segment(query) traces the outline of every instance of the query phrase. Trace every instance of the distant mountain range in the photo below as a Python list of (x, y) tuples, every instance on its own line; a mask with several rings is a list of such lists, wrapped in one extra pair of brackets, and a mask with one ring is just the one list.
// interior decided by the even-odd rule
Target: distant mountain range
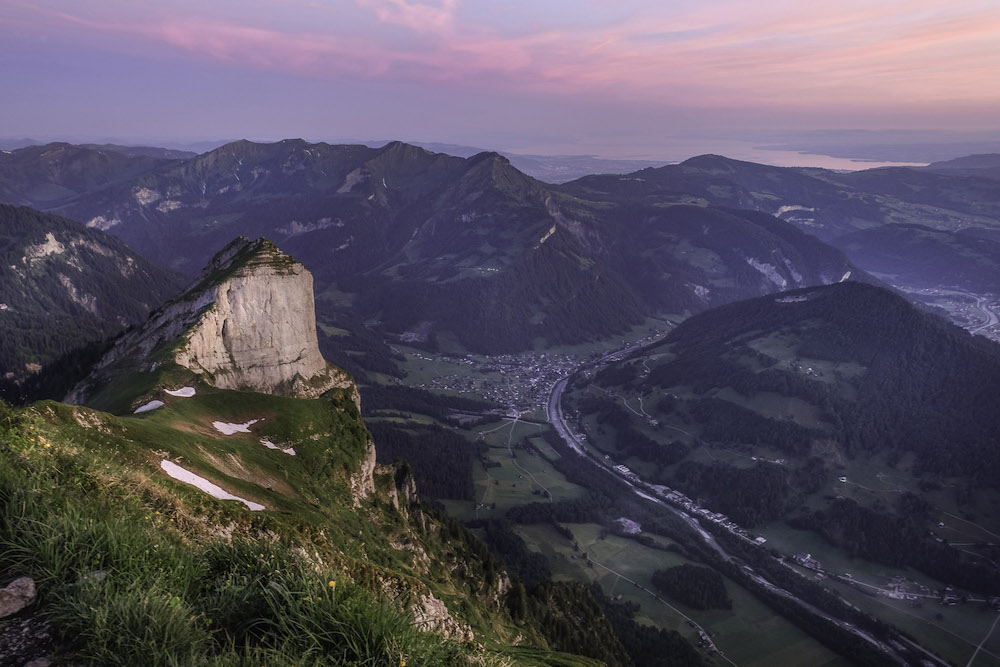
[(772, 167), (715, 156), (700, 156), (675, 165), (643, 170), (624, 177), (589, 176), (560, 187), (563, 192), (596, 199), (612, 199), (621, 203), (642, 202), (651, 207), (686, 202), (753, 210), (773, 215), (843, 251), (851, 262), (894, 286), (911, 293), (921, 290), (959, 290), (973, 292), (963, 298), (978, 298), (996, 294), (997, 243), (1000, 239), (1000, 190), (997, 186), (1000, 156), (980, 155), (931, 165), (925, 168), (882, 168), (846, 173), (817, 169)]
[(988, 290), (1000, 227), (1000, 190), (987, 175), (996, 159), (981, 156), (924, 169), (890, 168), (851, 173), (772, 167), (710, 155), (623, 175), (592, 175), (558, 186), (535, 180), (496, 152), (456, 157), (393, 141), (380, 148), (287, 140), (264, 145), (241, 140), (193, 157), (142, 149), (127, 155), (110, 146), (88, 147), (54, 144), (0, 154), (0, 198), (54, 212), (117, 235), (154, 263), (190, 275), (235, 235), (267, 236), (301, 260), (316, 276), (321, 312), (344, 308), (414, 342), (480, 351), (505, 351), (611, 335), (649, 315), (690, 313), (731, 301), (796, 287), (836, 282), (847, 276), (870, 281), (867, 270), (904, 289), (946, 286)]
[[(592, 174), (624, 174), (647, 168), (663, 166), (667, 161), (603, 158), (591, 155), (547, 155), (525, 154), (499, 151), (499, 154), (507, 158), (515, 168), (543, 182), (557, 184), (568, 182)], [(437, 143), (409, 142), (432, 152), (444, 153), (459, 157), (470, 157), (489, 150), (464, 145)], [(364, 144), (378, 147), (392, 142), (387, 141), (369, 142), (365, 140)]]
[[(564, 343), (611, 335), (651, 314), (693, 312), (725, 302), (784, 289), (866, 276), (837, 250), (766, 214), (707, 206), (696, 197), (647, 199), (588, 192), (573, 184), (557, 188), (530, 178), (494, 152), (458, 158), (395, 142), (378, 149), (361, 146), (335, 146), (288, 140), (272, 144), (237, 142), (187, 160), (127, 156), (67, 145), (25, 148), (4, 156), (0, 164), (0, 186), (5, 197), (46, 208), (117, 235), (156, 264), (190, 274), (235, 235), (268, 236), (309, 267), (316, 277), (321, 310), (343, 306), (417, 342), (486, 351), (526, 349), (541, 341)], [(628, 185), (630, 177), (602, 177)]]
[(891, 223), (921, 224), (946, 231), (956, 231), (973, 227), (1000, 228), (1000, 190), (992, 180), (982, 175), (967, 175), (937, 170), (906, 168), (882, 168), (845, 173), (809, 168), (773, 167), (711, 155), (690, 158), (681, 164), (640, 171), (625, 177), (601, 176), (586, 177), (563, 186), (565, 190), (583, 195), (612, 197), (620, 201), (674, 202), (686, 198), (697, 198), (711, 204), (756, 210), (777, 216), (827, 241), (858, 230)]

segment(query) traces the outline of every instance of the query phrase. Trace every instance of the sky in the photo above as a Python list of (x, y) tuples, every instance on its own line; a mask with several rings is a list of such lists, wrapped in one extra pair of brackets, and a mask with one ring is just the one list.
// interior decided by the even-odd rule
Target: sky
[(669, 146), (705, 138), (731, 140), (820, 129), (923, 130), (973, 130), (1000, 133), (1000, 0), (839, 0), (830, 3), (795, 0), (177, 0), (0, 0), (0, 136), (176, 141), (302, 137), (310, 140), (389, 139), (459, 143), (518, 152), (592, 154), (608, 157), (663, 157)]

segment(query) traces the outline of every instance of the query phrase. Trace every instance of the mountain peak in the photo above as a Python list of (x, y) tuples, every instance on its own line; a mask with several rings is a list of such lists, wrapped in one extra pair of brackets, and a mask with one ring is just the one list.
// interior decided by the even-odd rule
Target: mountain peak
[(265, 237), (253, 241), (240, 236), (215, 255), (197, 282), (180, 297), (153, 315), (145, 325), (123, 337), (97, 366), (97, 376), (75, 389), (68, 400), (76, 403), (91, 396), (95, 387), (116, 375), (132, 373), (153, 374), (166, 364), (178, 366), (199, 376), (204, 383), (220, 388), (290, 396), (315, 397), (332, 388), (349, 389), (357, 402), (357, 392), (348, 374), (326, 362), (318, 350), (312, 274)]
[(239, 236), (217, 253), (202, 272), (201, 281), (219, 282), (235, 272), (245, 275), (257, 268), (268, 266), (276, 268), (283, 267), (293, 271), (295, 266), (303, 266), (282, 251), (269, 239), (262, 237), (252, 241), (244, 236)]
[(728, 173), (734, 172), (736, 168), (743, 165), (752, 164), (715, 154), (705, 154), (692, 157), (680, 163), (680, 166), (703, 170), (714, 171), (722, 171)]
[(497, 163), (510, 164), (509, 159), (502, 155), (494, 151), (484, 151), (468, 158), (469, 164), (474, 164), (485, 161), (491, 161)]

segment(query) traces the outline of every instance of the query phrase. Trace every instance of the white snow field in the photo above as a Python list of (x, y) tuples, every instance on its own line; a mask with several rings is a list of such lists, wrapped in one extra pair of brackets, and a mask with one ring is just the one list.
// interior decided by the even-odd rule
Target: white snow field
[(165, 405), (163, 401), (158, 400), (154, 400), (136, 409), (133, 414), (138, 414), (147, 412), (161, 408)]
[(242, 424), (229, 423), (218, 421), (213, 421), (213, 427), (220, 432), (226, 435), (231, 435), (237, 433), (250, 433), (249, 427), (261, 420), (258, 419), (254, 419)]
[(264, 505), (247, 500), (231, 494), (215, 484), (167, 460), (162, 460), (160, 466), (169, 476), (180, 481), (194, 486), (216, 498), (224, 500), (236, 500), (245, 504), (250, 510), (257, 511), (266, 509)]
[(294, 448), (281, 448), (270, 441), (266, 439), (261, 439), (260, 442), (266, 447), (270, 449), (279, 450), (286, 454), (293, 456), (297, 455)]

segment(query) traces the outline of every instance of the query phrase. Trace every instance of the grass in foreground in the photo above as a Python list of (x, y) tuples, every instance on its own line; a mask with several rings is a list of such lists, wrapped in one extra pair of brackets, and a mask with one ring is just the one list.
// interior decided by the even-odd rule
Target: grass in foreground
[[(214, 535), (208, 525), (191, 525), (191, 516), (167, 510), (159, 491), (109, 483), (108, 462), (92, 459), (62, 443), (51, 443), (20, 419), (22, 414), (0, 404), (0, 582), (27, 575), (35, 579), (40, 596), (32, 612), (53, 622), (58, 653), (81, 665), (337, 665), (367, 667), (536, 664), (490, 651), (475, 650), (421, 629), (409, 614), (309, 556), (293, 538), (266, 531), (242, 531), (231, 539)], [(567, 657), (569, 664), (590, 664)]]

